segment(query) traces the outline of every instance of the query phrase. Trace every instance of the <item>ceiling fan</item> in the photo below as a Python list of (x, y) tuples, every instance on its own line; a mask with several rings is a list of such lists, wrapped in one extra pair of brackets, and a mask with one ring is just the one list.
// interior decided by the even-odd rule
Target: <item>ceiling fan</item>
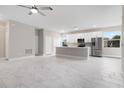
[(54, 9), (49, 6), (47, 7), (41, 7), (34, 5), (30, 7), (31, 6), (19, 5), (18, 6), (29, 9), (31, 10), (29, 11), (28, 15), (36, 14), (37, 13), (43, 16), (47, 16), (41, 11), (44, 10), (48, 10), (52, 11)]

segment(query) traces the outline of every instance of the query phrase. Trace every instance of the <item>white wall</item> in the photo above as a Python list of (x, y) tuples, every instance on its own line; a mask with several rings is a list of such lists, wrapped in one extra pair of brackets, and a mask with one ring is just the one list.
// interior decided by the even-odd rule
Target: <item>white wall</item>
[(114, 57), (121, 57), (121, 48), (103, 48), (103, 56)]
[(123, 9), (122, 13), (123, 11), (122, 15), (123, 13), (122, 18), (122, 68), (124, 72), (124, 7), (123, 5)]
[[(6, 41), (8, 45), (7, 48), (7, 58), (12, 59), (10, 58), (15, 58), (28, 56), (35, 55), (36, 49), (36, 38), (35, 27), (30, 26), (22, 23), (10, 20), (9, 23), (9, 25), (7, 33), (8, 34), (7, 39)], [(55, 54), (56, 50), (56, 47), (59, 46), (60, 46), (60, 33), (56, 32), (55, 32), (44, 30), (43, 33), (43, 38), (42, 36), (43, 42), (42, 41), (43, 49), (43, 54), (45, 55), (49, 54), (51, 55)], [(26, 54), (25, 51), (27, 49), (32, 49), (32, 54)], [(39, 44), (39, 41), (38, 42)], [(48, 53), (49, 52), (51, 53)]]
[[(9, 52), (9, 58), (22, 57), (31, 55), (35, 55), (35, 34), (34, 27), (27, 25), (25, 25), (25, 24), (13, 21), (9, 21), (9, 44), (8, 48)], [(32, 54), (25, 54), (25, 49), (32, 49)]]

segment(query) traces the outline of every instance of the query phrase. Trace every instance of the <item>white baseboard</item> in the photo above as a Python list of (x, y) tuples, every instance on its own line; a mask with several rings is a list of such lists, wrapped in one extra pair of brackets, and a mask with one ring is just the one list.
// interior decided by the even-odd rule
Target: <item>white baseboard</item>
[(5, 61), (7, 59), (5, 58), (0, 58), (0, 61)]
[(117, 56), (109, 55), (103, 55), (103, 57), (107, 57), (114, 58), (121, 58), (121, 56)]
[(29, 58), (35, 57), (35, 55), (31, 55), (29, 56), (25, 56), (23, 57), (11, 58), (5, 60), (13, 61), (17, 60), (21, 60)]

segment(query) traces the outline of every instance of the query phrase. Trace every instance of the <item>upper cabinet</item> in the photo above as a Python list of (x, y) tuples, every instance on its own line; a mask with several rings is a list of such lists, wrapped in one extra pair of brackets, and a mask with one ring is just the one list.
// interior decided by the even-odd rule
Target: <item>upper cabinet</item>
[(102, 37), (102, 32), (98, 31), (100, 32), (89, 32), (85, 33), (71, 34), (67, 34), (62, 37), (62, 40), (67, 40), (68, 43), (77, 43), (77, 39), (82, 38), (86, 39), (85, 40), (85, 42), (91, 42), (91, 38), (100, 37)]

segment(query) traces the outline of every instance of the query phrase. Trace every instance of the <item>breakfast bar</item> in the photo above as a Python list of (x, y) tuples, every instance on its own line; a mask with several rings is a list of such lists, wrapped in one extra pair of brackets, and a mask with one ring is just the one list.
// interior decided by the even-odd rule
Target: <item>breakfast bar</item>
[(68, 57), (73, 58), (83, 59), (87, 59), (89, 55), (89, 48), (87, 47), (56, 47), (56, 56)]

